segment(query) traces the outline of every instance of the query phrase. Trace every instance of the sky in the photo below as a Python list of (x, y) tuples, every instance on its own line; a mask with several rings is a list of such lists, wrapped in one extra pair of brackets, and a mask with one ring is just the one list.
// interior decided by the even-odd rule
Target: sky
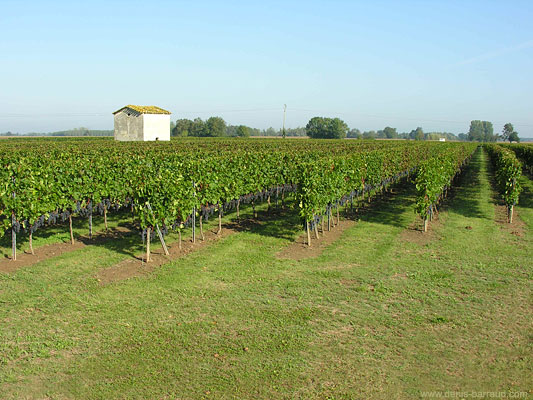
[(311, 1), (121, 1), (0, 1), (0, 132), (46, 132), (84, 126), (93, 129), (114, 129), (112, 112), (127, 104), (156, 105), (172, 112), (172, 119), (220, 116), (230, 124), (243, 124), (259, 128), (282, 128), (283, 104), (287, 104), (286, 127), (304, 126), (313, 116), (340, 117), (352, 128), (375, 130), (390, 126), (407, 133), (420, 125), (426, 131), (468, 132), (469, 121), (477, 119), (492, 121), (496, 132), (500, 132), (504, 123), (511, 122), (522, 137), (533, 137), (533, 1)]

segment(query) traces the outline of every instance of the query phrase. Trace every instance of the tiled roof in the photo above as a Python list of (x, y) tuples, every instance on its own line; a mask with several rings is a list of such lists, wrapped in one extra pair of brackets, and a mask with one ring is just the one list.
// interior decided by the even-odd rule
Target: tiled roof
[(125, 109), (129, 109), (139, 114), (170, 114), (172, 113), (168, 111), (156, 106), (146, 106), (132, 105), (128, 105), (116, 111), (112, 114), (116, 114), (118, 113)]

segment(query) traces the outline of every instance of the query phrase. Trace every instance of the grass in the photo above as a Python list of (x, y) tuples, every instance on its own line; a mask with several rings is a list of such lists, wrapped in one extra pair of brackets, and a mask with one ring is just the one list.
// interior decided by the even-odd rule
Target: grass
[(425, 391), (531, 391), (531, 319), (533, 225), (532, 181), (523, 177), (524, 194), (518, 209), (527, 231), (518, 237), (499, 227), (494, 218), (495, 208), (486, 155), (477, 152), (453, 196), (446, 204), (428, 242), (407, 241), (405, 232), (416, 218), (413, 211), (414, 193), (407, 187), (387, 202), (379, 202), (317, 258), (301, 260), (278, 259), (275, 255), (299, 234), (297, 217), (291, 214), (244, 230), (160, 268), (149, 275), (101, 287), (94, 274), (138, 251), (138, 237), (121, 239), (112, 245), (89, 246), (8, 274), (0, 274), (0, 397), (8, 399), (32, 398), (73, 399), (198, 399), (205, 398), (302, 399), (417, 398)]

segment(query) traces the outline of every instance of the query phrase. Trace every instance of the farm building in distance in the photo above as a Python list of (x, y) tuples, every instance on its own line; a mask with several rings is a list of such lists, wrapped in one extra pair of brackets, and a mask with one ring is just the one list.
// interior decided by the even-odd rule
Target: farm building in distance
[(170, 112), (161, 108), (154, 106), (144, 106), (128, 105), (114, 112), (114, 136), (115, 140), (124, 141), (152, 141), (157, 140), (166, 141), (170, 141)]

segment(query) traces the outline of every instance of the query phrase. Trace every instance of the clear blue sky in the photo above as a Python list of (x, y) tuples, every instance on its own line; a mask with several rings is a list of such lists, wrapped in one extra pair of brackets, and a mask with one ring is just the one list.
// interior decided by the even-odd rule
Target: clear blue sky
[(533, 1), (227, 1), (89, 1), (12, 1), (0, 0), (0, 132), (50, 131), (83, 126), (95, 129), (113, 129), (112, 112), (126, 104), (157, 105), (173, 112), (172, 119), (220, 115), (230, 124), (244, 124), (261, 128), (281, 128), (283, 103), (288, 104), (287, 127), (303, 126), (313, 116), (337, 116), (360, 130), (381, 129), (388, 125), (407, 132), (421, 125), (425, 131), (444, 130), (456, 133), (467, 131), (470, 119), (492, 120), (498, 133), (505, 122), (513, 122), (521, 137), (533, 137)]

